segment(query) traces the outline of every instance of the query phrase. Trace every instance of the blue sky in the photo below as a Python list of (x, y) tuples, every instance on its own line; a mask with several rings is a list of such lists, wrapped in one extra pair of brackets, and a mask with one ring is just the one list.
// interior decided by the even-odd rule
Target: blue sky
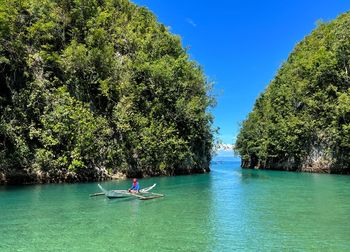
[(171, 32), (180, 35), (184, 46), (189, 48), (190, 56), (202, 66), (210, 80), (215, 82), (215, 93), (218, 94), (217, 105), (213, 110), (215, 118), (215, 126), (220, 128), (220, 137), (224, 143), (233, 143), (239, 129), (239, 123), (244, 120), (253, 107), (255, 100), (273, 78), (281, 64), (285, 61), (295, 45), (314, 29), (318, 20), (328, 21), (335, 18), (342, 13), (350, 10), (350, 1), (330, 0), (319, 0), (315, 1), (307, 0), (274, 0), (268, 1), (218, 0), (214, 1), (204, 0), (133, 0), (133, 2), (148, 8), (157, 16), (159, 21), (170, 27)]

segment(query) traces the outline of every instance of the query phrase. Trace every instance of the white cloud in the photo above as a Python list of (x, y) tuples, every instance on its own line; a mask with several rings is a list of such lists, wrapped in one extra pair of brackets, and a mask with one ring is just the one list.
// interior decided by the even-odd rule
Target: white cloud
[(194, 27), (198, 26), (197, 25), (191, 18), (186, 18), (186, 22)]
[(215, 148), (215, 152), (214, 156), (219, 157), (234, 157), (233, 145), (231, 144), (220, 144)]
[(221, 150), (226, 151), (230, 151), (230, 150), (232, 151), (234, 146), (231, 144), (219, 144), (217, 148), (218, 151), (223, 151)]

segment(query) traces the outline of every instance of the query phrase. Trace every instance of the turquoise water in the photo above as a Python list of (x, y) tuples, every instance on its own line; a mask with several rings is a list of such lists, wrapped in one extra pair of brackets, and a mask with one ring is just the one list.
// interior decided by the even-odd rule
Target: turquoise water
[[(97, 183), (53, 185), (42, 185), (15, 187), (0, 187), (0, 251), (235, 251), (350, 251), (350, 176), (246, 170), (240, 170), (238, 162), (213, 163), (211, 174), (143, 179), (139, 182), (145, 187), (157, 182), (156, 192), (164, 193), (167, 197), (146, 201), (131, 199), (123, 199), (109, 200), (101, 196), (90, 198), (89, 194), (98, 191)], [(127, 188), (131, 181), (113, 181), (102, 183), (105, 188)]]

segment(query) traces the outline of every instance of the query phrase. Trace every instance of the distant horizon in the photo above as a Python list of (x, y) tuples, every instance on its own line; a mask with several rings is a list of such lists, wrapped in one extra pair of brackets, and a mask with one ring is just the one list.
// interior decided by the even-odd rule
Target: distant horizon
[(240, 157), (234, 155), (234, 154), (233, 150), (218, 150), (213, 156), (213, 161), (221, 161), (225, 160), (234, 161), (239, 161), (241, 160)]
[(214, 156), (212, 159), (212, 161), (217, 162), (229, 161), (232, 162), (239, 162), (242, 160), (238, 157), (234, 157), (220, 156)]

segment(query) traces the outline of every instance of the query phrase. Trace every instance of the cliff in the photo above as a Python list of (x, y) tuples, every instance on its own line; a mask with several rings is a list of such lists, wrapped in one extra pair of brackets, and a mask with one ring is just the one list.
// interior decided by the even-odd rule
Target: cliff
[(319, 23), (317, 28), (297, 45), (279, 70), (275, 77), (256, 101), (253, 110), (242, 124), (235, 146), (235, 150), (242, 158), (242, 166), (251, 168), (336, 173), (349, 173), (350, 161), (350, 28), (350, 13), (345, 13), (333, 21), (325, 23)]
[(128, 176), (144, 176), (167, 175), (209, 171), (213, 136), (211, 115), (208, 111), (214, 100), (209, 94), (210, 85), (197, 62), (190, 60), (186, 50), (182, 47), (180, 38), (170, 33), (168, 28), (161, 24), (151, 12), (126, 0), (50, 0), (46, 1), (31, 0), (2, 1), (0, 8), (0, 176), (2, 183), (13, 181), (20, 183), (41, 182), (80, 181), (104, 179), (117, 174)]

